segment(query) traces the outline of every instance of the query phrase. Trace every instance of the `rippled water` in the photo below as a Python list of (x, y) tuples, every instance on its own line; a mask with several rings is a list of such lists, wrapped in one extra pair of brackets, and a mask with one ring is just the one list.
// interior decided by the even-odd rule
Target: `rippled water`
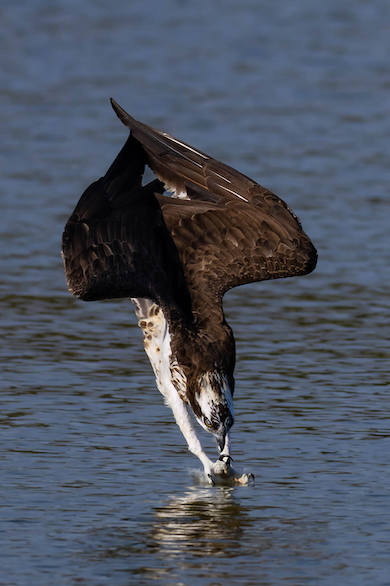
[[(390, 307), (389, 184), (390, 6), (386, 0), (309, 2), (155, 0), (148, 2), (37, 0), (28, 3), (4, 0), (0, 8), (1, 221), (1, 362), (0, 583), (10, 585), (136, 584), (187, 585), (344, 585), (389, 584), (390, 511), (389, 338)], [(105, 172), (127, 136), (109, 107), (110, 95), (137, 118), (161, 128), (232, 165), (282, 196), (300, 216), (320, 255), (316, 272), (304, 278), (256, 284), (229, 292), (225, 301), (226, 314), (236, 334), (238, 355), (233, 448), (236, 467), (256, 474), (256, 486), (227, 489), (196, 486), (188, 469), (200, 465), (189, 452), (154, 383), (131, 305), (127, 301), (84, 304), (67, 293), (59, 253), (62, 228), (85, 186)]]

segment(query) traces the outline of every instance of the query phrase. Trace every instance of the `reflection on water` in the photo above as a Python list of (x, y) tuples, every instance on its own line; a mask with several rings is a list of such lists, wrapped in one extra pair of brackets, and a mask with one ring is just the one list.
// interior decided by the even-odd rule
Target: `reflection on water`
[[(308, 2), (304, 0), (199, 2), (167, 0), (145, 2), (49, 0), (17, 3), (5, 0), (0, 6), (0, 117), (2, 125), (0, 245), (1, 376), (0, 582), (17, 586), (62, 584), (192, 586), (305, 584), (312, 586), (388, 584), (390, 484), (390, 418), (388, 406), (390, 346), (389, 150), (390, 132), (389, 102), (390, 6), (388, 0)], [(187, 468), (197, 465), (155, 386), (130, 301), (83, 304), (67, 293), (59, 250), (63, 226), (84, 188), (104, 173), (124, 142), (127, 134), (108, 106), (111, 95), (133, 115), (223, 160), (281, 195), (298, 214), (319, 252), (318, 269), (306, 278), (255, 284), (229, 292), (223, 303), (237, 341), (236, 423), (232, 431), (234, 467), (255, 473), (257, 486), (230, 489), (195, 487)]]
[(271, 494), (266, 490), (263, 498), (255, 495), (246, 489), (187, 489), (180, 497), (167, 494), (162, 505), (152, 507), (150, 514), (141, 519), (130, 517), (120, 526), (93, 531), (88, 549), (82, 554), (89, 564), (103, 563), (105, 567), (112, 566), (129, 577), (156, 581), (163, 584), (169, 579), (172, 584), (192, 583), (197, 584), (199, 580), (209, 580), (211, 585), (225, 579), (230, 584), (250, 584), (262, 580), (267, 582), (271, 566), (273, 580), (278, 583), (292, 575), (297, 579), (315, 579), (318, 574), (315, 564), (331, 575), (340, 567), (340, 556), (327, 546), (330, 539), (337, 540), (337, 521), (324, 515), (323, 511), (308, 506), (307, 514), (300, 517), (291, 516), (288, 491), (294, 490), (294, 485), (285, 484), (286, 492), (281, 499), (277, 489)]
[(152, 538), (158, 545), (161, 554), (168, 557), (173, 557), (188, 553), (192, 556), (207, 556), (231, 557), (239, 554), (245, 527), (250, 524), (247, 513), (244, 508), (234, 496), (234, 489), (222, 489), (217, 491), (193, 490), (181, 497), (172, 497), (164, 507), (154, 509), (156, 520), (150, 533)]
[[(168, 576), (172, 579), (180, 580), (181, 573), (187, 569), (202, 569), (209, 577), (215, 574), (215, 559), (230, 559), (242, 555), (243, 539), (246, 527), (250, 526), (248, 511), (234, 495), (234, 489), (190, 489), (181, 496), (169, 496), (163, 505), (153, 507), (150, 515), (144, 521), (142, 529), (138, 523), (135, 531), (119, 527), (97, 531), (92, 535), (92, 547), (83, 554), (90, 563), (114, 560), (118, 561), (122, 570), (130, 575), (141, 576), (155, 580), (162, 579)], [(128, 522), (132, 526), (132, 518)]]

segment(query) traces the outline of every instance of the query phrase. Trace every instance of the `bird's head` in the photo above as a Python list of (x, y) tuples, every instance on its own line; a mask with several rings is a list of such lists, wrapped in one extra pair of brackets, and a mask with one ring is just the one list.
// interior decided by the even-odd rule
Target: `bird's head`
[(233, 378), (225, 375), (217, 370), (211, 372), (207, 372), (203, 374), (198, 378), (195, 392), (191, 403), (196, 419), (203, 428), (215, 436), (220, 451), (224, 451), (226, 435), (234, 423), (234, 414), (232, 392), (233, 394)]

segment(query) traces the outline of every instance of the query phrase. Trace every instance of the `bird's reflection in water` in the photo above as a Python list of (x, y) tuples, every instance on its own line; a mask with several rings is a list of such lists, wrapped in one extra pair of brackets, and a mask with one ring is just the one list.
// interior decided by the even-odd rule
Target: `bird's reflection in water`
[[(99, 571), (120, 571), (138, 579), (137, 584), (144, 584), (143, 580), (154, 580), (156, 584), (190, 584), (194, 583), (221, 584), (280, 584), (287, 577), (295, 576), (302, 571), (310, 573), (313, 568), (313, 585), (317, 576), (313, 563), (323, 563), (331, 554), (319, 536), (330, 535), (326, 528), (327, 520), (317, 516), (292, 517), (288, 507), (270, 505), (253, 507), (253, 501), (239, 498), (237, 488), (197, 488), (188, 489), (182, 496), (166, 496), (165, 504), (157, 504), (145, 513), (125, 518), (122, 525), (93, 532), (93, 540), (89, 540), (87, 556), (90, 563), (94, 561), (102, 564)], [(232, 581), (232, 576), (236, 576), (238, 568), (240, 573), (236, 581)]]
[(164, 504), (155, 505), (145, 517), (141, 512), (141, 518), (128, 517), (126, 525), (102, 529), (93, 532), (93, 539), (89, 541), (87, 556), (90, 564), (94, 562), (100, 564), (100, 571), (111, 572), (115, 570), (131, 577), (136, 576), (137, 584), (144, 584), (143, 580), (153, 580), (157, 584), (184, 584), (183, 577), (194, 579), (213, 579), (228, 583), (237, 557), (249, 556), (245, 571), (241, 570), (241, 577), (253, 571), (251, 552), (248, 548), (249, 536), (253, 528), (253, 520), (250, 510), (242, 505), (236, 496), (237, 488), (204, 488), (198, 487), (187, 490), (182, 496), (175, 495), (167, 496)]
[(150, 537), (164, 555), (169, 556), (174, 556), (186, 553), (195, 556), (215, 555), (220, 556), (237, 556), (245, 526), (252, 524), (246, 510), (233, 496), (234, 489), (228, 488), (222, 488), (211, 490), (198, 488), (189, 491), (181, 497), (172, 497), (166, 505), (155, 509), (155, 522), (150, 529)]

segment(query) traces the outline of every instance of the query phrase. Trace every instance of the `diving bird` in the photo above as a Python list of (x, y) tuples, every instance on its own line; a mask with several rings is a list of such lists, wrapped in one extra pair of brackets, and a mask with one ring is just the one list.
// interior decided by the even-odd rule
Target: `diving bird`
[[(75, 297), (87, 301), (117, 298), (131, 298), (143, 332), (144, 346), (154, 371), (158, 388), (170, 408), (191, 452), (201, 460), (207, 480), (212, 484), (226, 481), (248, 483), (251, 475), (238, 476), (231, 464), (230, 430), (234, 422), (233, 395), (234, 389), (235, 343), (232, 331), (225, 319), (222, 304), (223, 293), (234, 287), (255, 281), (303, 275), (314, 270), (318, 254), (302, 228), (299, 219), (279, 197), (239, 172), (187, 144), (132, 118), (112, 99), (113, 110), (130, 132), (126, 143), (105, 175), (86, 189), (67, 223), (63, 234), (62, 255), (69, 290)], [(220, 457), (214, 463), (205, 453), (195, 431), (191, 411), (201, 427), (215, 437)], [(157, 178), (143, 185), (143, 177), (146, 164)]]

